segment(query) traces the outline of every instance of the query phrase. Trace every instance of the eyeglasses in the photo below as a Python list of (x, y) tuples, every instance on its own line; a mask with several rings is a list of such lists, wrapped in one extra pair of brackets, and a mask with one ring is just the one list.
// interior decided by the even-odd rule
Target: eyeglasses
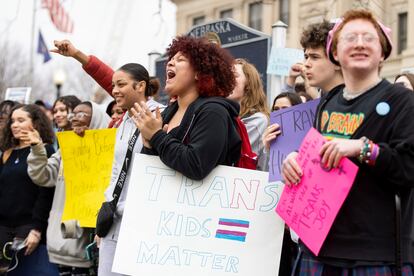
[(361, 36), (363, 42), (368, 44), (372, 43), (378, 39), (378, 37), (371, 33), (366, 33), (360, 34), (354, 33), (350, 33), (341, 37), (342, 40), (350, 44), (357, 43), (360, 36)]
[(69, 121), (71, 121), (75, 118), (79, 119), (83, 119), (83, 118), (91, 116), (91, 115), (85, 112), (84, 112), (80, 111), (82, 112), (73, 113), (69, 113), (67, 117)]

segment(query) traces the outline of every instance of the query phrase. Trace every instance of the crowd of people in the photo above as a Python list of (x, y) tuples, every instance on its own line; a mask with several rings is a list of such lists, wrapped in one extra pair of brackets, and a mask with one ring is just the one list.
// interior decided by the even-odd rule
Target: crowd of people
[[(84, 53), (67, 40), (55, 41), (52, 52), (76, 59), (87, 73), (114, 98), (105, 111), (90, 101), (83, 101), (72, 95), (58, 97), (50, 110), (41, 101), (25, 105), (6, 100), (0, 103), (0, 247), (0, 275), (118, 275), (112, 269), (131, 173), (125, 157), (135, 158), (134, 152), (158, 156), (164, 164), (191, 179), (202, 180), (218, 165), (236, 166), (241, 156), (242, 142), (236, 118), (240, 118), (247, 132), (252, 151), (257, 155), (256, 170), (267, 171), (270, 146), (283, 131), (278, 124), (270, 124), (269, 113), (321, 97), (313, 126), (327, 139), (320, 151), (322, 165), (329, 169), (337, 167), (342, 158), (347, 157), (360, 168), (352, 187), (317, 257), (300, 241), (292, 241), (286, 226), (278, 275), (414, 275), (414, 92), (414, 74), (403, 73), (395, 77), (394, 84), (380, 77), (382, 65), (392, 52), (391, 30), (375, 19), (370, 10), (348, 10), (335, 24), (325, 21), (307, 26), (301, 36), (300, 42), (304, 51), (304, 61), (292, 66), (283, 88), (271, 103), (267, 103), (260, 75), (253, 64), (242, 58), (234, 59), (226, 50), (204, 38), (177, 36), (167, 49), (165, 90), (171, 101), (165, 105), (155, 100), (160, 87), (158, 79), (150, 76), (144, 66), (129, 62), (115, 71), (98, 58)], [(64, 164), (54, 132), (73, 131), (82, 138), (87, 129), (117, 128), (111, 177), (105, 192), (105, 205), (113, 209), (111, 224), (104, 228), (83, 228), (76, 224), (67, 231), (62, 226), (62, 216), (65, 200)], [(299, 152), (291, 152), (282, 163), (282, 182), (289, 187), (300, 184), (304, 172), (296, 160)], [(87, 258), (85, 249), (95, 242), (99, 248), (99, 264)], [(350, 127), (350, 119), (359, 117), (356, 127)], [(339, 114), (343, 115), (340, 122), (335, 118)]]

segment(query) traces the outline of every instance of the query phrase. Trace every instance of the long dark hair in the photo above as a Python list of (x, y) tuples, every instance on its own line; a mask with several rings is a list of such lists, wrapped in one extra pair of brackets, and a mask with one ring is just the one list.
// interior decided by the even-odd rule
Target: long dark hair
[(158, 92), (159, 86), (159, 81), (158, 83), (158, 87), (156, 83), (158, 79), (150, 78), (149, 74), (145, 67), (140, 64), (136, 63), (127, 63), (119, 68), (118, 71), (122, 71), (128, 74), (132, 77), (133, 80), (140, 82), (140, 81), (144, 81), (146, 85), (145, 94), (145, 98), (152, 96)]
[[(65, 95), (67, 96), (62, 96), (56, 99), (53, 105), (52, 110), (52, 114), (55, 114), (55, 107), (58, 101), (64, 104), (65, 105), (67, 114), (71, 113), (75, 107), (81, 103), (81, 100), (76, 97), (77, 96), (71, 95)], [(70, 130), (71, 128), (71, 124), (69, 120), (68, 119), (68, 124), (66, 128), (66, 125), (63, 129), (64, 130)], [(60, 131), (62, 130), (62, 129), (57, 130)]]
[(62, 96), (55, 100), (54, 104), (53, 105), (52, 111), (54, 114), (54, 109), (57, 103), (58, 102), (59, 102), (63, 103), (66, 107), (67, 112), (70, 113), (77, 105), (81, 103), (81, 100), (76, 97), (77, 96), (71, 95), (65, 95), (67, 96)]
[(273, 112), (274, 110), (274, 106), (277, 100), (281, 98), (287, 98), (291, 104), (292, 106), (303, 103), (302, 102), (302, 100), (298, 94), (291, 92), (283, 92), (276, 96), (273, 102), (272, 109)]
[(14, 111), (20, 109), (27, 112), (32, 121), (33, 126), (39, 133), (43, 142), (47, 144), (52, 144), (54, 139), (54, 133), (50, 121), (40, 107), (34, 104), (25, 105), (19, 104), (12, 108), (12, 109), (5, 127), (3, 130), (3, 140), (1, 144), (1, 150), (5, 151), (6, 150), (18, 145), (19, 141), (14, 138), (11, 130), (11, 126), (12, 122), (11, 117)]
[(10, 110), (16, 105), (19, 103), (9, 100), (5, 100), (0, 103), (0, 113), (5, 113), (9, 114)]

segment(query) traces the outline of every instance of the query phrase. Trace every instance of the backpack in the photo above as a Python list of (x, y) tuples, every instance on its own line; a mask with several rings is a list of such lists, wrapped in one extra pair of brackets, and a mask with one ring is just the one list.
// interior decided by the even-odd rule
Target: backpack
[(251, 145), (250, 142), (245, 124), (241, 121), (240, 117), (237, 117), (233, 119), (235, 120), (237, 130), (241, 139), (241, 152), (239, 161), (237, 162), (235, 166), (238, 167), (248, 169), (256, 170), (258, 159), (258, 157), (256, 153), (252, 151)]
[[(257, 153), (253, 152), (251, 146), (247, 131), (245, 124), (241, 121), (240, 117), (236, 116), (237, 117), (233, 117), (233, 121), (241, 140), (241, 148), (240, 157), (238, 161), (233, 166), (248, 169), (256, 170), (257, 166), (258, 158)], [(219, 102), (214, 96), (210, 98), (204, 99), (196, 106), (194, 113), (194, 117), (198, 112), (203, 104), (214, 102), (212, 103), (222, 104), (220, 100)], [(187, 135), (191, 126), (190, 125), (182, 141), (188, 143), (188, 139)]]

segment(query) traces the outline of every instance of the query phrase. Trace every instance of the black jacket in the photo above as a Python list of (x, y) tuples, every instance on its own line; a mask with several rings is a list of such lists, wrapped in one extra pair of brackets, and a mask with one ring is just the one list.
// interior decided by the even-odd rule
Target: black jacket
[[(240, 157), (241, 141), (234, 122), (234, 117), (237, 117), (239, 112), (239, 104), (221, 97), (198, 97), (187, 109), (179, 126), (171, 130), (168, 134), (161, 130), (156, 133), (150, 141), (152, 149), (143, 148), (143, 153), (159, 155), (161, 160), (169, 167), (181, 173), (190, 179), (201, 180), (206, 176), (218, 165), (234, 165)], [(178, 109), (178, 103), (176, 102), (162, 112), (163, 124), (168, 124)]]
[[(350, 138), (355, 139), (365, 136), (380, 146), (380, 153), (373, 167), (361, 164), (355, 159), (350, 159), (360, 167), (358, 173), (349, 194), (340, 210), (322, 247), (319, 256), (319, 260), (331, 263), (333, 259), (369, 262), (392, 263), (395, 259), (395, 241), (396, 237), (395, 226), (395, 192), (400, 193), (402, 204), (402, 247), (403, 261), (414, 263), (414, 102), (414, 93), (400, 86), (393, 85), (384, 79), (377, 86), (366, 92), (364, 102), (366, 110), (366, 115), (363, 122)], [(321, 100), (318, 115), (319, 115), (329, 101), (338, 100), (343, 87), (338, 87)], [(390, 108), (389, 113), (382, 116), (375, 111), (378, 103), (387, 103)], [(320, 125), (321, 115), (317, 117), (316, 127), (321, 131)]]
[[(0, 226), (15, 227), (26, 225), (33, 229), (39, 230), (42, 234), (43, 242), (45, 237), (49, 214), (52, 204), (54, 192), (54, 188), (46, 188), (35, 185), (28, 175), (27, 168), (27, 157), (30, 152), (30, 147), (26, 147), (21, 149), (14, 149), (5, 163), (0, 160)], [(47, 145), (46, 148), (48, 157), (53, 154), (54, 150), (51, 145)]]

